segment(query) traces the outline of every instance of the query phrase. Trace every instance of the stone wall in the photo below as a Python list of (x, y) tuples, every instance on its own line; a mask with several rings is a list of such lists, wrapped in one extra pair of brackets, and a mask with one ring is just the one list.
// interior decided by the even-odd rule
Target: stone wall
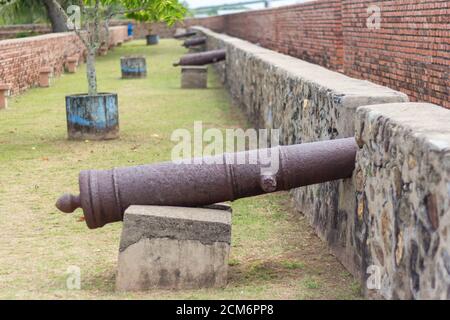
[(384, 297), (398, 299), (450, 299), (450, 111), (431, 104), (409, 103), (411, 104), (390, 104), (361, 107), (357, 113), (355, 121), (357, 140), (361, 148), (357, 156), (357, 164), (354, 181), (356, 187), (357, 217), (355, 228), (360, 238), (365, 239), (366, 265), (380, 266), (382, 275), (381, 292)]
[[(365, 81), (354, 79), (313, 64), (260, 47), (243, 40), (216, 33), (204, 28), (196, 27), (207, 36), (209, 49), (227, 48), (227, 61), (214, 65), (233, 97), (234, 103), (242, 108), (256, 127), (282, 128), (282, 144), (300, 143), (354, 136), (357, 130), (361, 149), (358, 155), (357, 168), (353, 178), (306, 187), (292, 192), (297, 208), (307, 216), (318, 235), (328, 243), (332, 251), (348, 269), (365, 283), (368, 277), (367, 268), (374, 265), (383, 277), (382, 290), (367, 290), (366, 295), (389, 298), (400, 297), (427, 298), (432, 297), (447, 297), (449, 263), (448, 259), (449, 241), (446, 235), (450, 220), (448, 193), (450, 189), (449, 164), (449, 146), (441, 141), (449, 138), (448, 119), (449, 111), (436, 106), (408, 103), (408, 98), (405, 94)], [(431, 229), (422, 230), (414, 216), (421, 215), (424, 220), (428, 214), (440, 222), (439, 231)], [(392, 129), (395, 118), (395, 107), (399, 116), (405, 114), (396, 131)], [(418, 116), (416, 122), (425, 120), (428, 113), (433, 119), (415, 127), (410, 121)], [(437, 251), (430, 255), (422, 241), (428, 242), (428, 247), (437, 246)], [(398, 223), (406, 213), (411, 218), (403, 224)], [(406, 167), (405, 157), (411, 157), (411, 168)], [(426, 146), (434, 143), (439, 147), (433, 151)], [(428, 285), (433, 270), (435, 281)], [(373, 110), (379, 110), (381, 116), (375, 116)], [(427, 131), (437, 133), (421, 137)], [(397, 256), (401, 257), (398, 264), (394, 264)], [(374, 108), (361, 106), (380, 105)], [(371, 136), (374, 131), (381, 134)], [(436, 285), (431, 291), (432, 283)]]
[[(85, 50), (84, 46), (78, 37), (73, 33), (56, 33), (19, 39), (13, 39), (0, 41), (0, 82), (12, 85), (12, 94), (17, 94), (39, 83), (39, 72), (42, 67), (51, 67), (55, 76), (59, 75), (63, 72), (67, 57), (74, 56), (81, 56)], [(110, 30), (110, 39), (111, 43), (115, 44), (120, 40), (124, 40), (127, 36), (127, 29), (123, 26), (118, 27), (112, 27)]]

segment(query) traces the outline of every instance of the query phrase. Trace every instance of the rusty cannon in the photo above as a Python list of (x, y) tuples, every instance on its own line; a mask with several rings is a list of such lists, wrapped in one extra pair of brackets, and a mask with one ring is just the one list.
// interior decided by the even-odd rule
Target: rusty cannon
[(187, 48), (188, 48), (192, 47), (206, 44), (207, 38), (205, 37), (195, 37), (197, 38), (188, 39), (184, 41), (183, 46)]
[(180, 59), (179, 62), (172, 64), (175, 66), (201, 66), (209, 64), (216, 63), (222, 61), (226, 59), (226, 49), (221, 49), (219, 50), (215, 50), (198, 53), (187, 54)]
[(350, 177), (354, 169), (357, 146), (354, 138), (342, 139), (278, 147), (235, 153), (226, 153), (222, 155), (193, 159), (189, 163), (169, 162), (108, 170), (98, 170), (82, 171), (79, 176), (80, 195), (65, 194), (55, 203), (59, 210), (66, 213), (74, 212), (78, 207), (83, 209), (86, 222), (90, 229), (100, 228), (106, 224), (121, 221), (125, 211), (130, 205), (149, 205), (199, 207), (284, 190)]
[(197, 35), (197, 32), (195, 31), (186, 31), (186, 32), (178, 34), (176, 34), (175, 33), (174, 38), (177, 39), (185, 38)]

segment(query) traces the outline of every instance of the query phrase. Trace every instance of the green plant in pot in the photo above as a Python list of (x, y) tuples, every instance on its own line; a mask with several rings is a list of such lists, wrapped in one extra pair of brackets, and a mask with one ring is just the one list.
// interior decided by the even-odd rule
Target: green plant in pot
[(186, 8), (181, 13), (176, 7), (180, 4), (173, 6), (166, 6), (165, 12), (147, 11), (143, 11), (131, 12), (126, 16), (140, 22), (147, 23), (147, 33), (146, 37), (147, 45), (155, 45), (159, 43), (159, 35), (153, 32), (152, 23), (162, 22), (166, 21), (166, 17), (172, 14), (172, 16), (175, 11), (182, 14), (178, 16), (173, 17), (177, 19), (172, 22), (182, 19), (186, 13)]
[(148, 16), (154, 18), (158, 17), (159, 21), (163, 21), (170, 25), (183, 18), (186, 10), (178, 0), (79, 0), (77, 4), (80, 9), (81, 22), (68, 20), (71, 28), (78, 36), (85, 47), (86, 53), (88, 92), (84, 94), (71, 95), (66, 97), (66, 107), (69, 139), (78, 140), (102, 140), (119, 138), (119, 124), (118, 97), (116, 93), (105, 93), (99, 92), (97, 84), (97, 76), (95, 64), (97, 52), (103, 47), (109, 48), (109, 23), (112, 18), (119, 15), (142, 17)]

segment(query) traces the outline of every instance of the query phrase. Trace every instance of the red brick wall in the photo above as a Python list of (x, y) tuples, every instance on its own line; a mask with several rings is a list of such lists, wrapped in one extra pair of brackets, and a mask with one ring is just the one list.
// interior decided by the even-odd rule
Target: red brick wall
[(225, 30), (227, 34), (248, 40), (254, 43), (258, 43), (262, 46), (283, 53), (314, 63), (319, 64), (334, 70), (340, 70), (343, 66), (343, 44), (341, 18), (341, 0), (320, 0), (289, 6), (272, 9), (247, 12), (225, 16)]
[(183, 26), (187, 27), (191, 26), (200, 25), (200, 24), (205, 27), (216, 32), (221, 32), (219, 33), (225, 32), (226, 28), (226, 24), (225, 17), (227, 16), (213, 16), (215, 17), (203, 18), (196, 18), (186, 19)]
[[(16, 94), (25, 91), (25, 90), (38, 84), (39, 80), (39, 70), (43, 67), (53, 67), (55, 77), (59, 75), (63, 72), (67, 57), (82, 54), (84, 47), (76, 35), (72, 33), (57, 33), (19, 39), (13, 39), (0, 41), (0, 83), (12, 84), (12, 94)], [(115, 43), (120, 39), (127, 36), (126, 27), (113, 27), (110, 31), (110, 39)]]
[(66, 57), (71, 56), (78, 52), (81, 52), (82, 44), (75, 34), (63, 33), (61, 34), (51, 34), (40, 36), (26, 38), (0, 41), (0, 82), (4, 83), (8, 83), (12, 85), (12, 93), (15, 94), (23, 91), (37, 84), (39, 79), (39, 71), (41, 67), (52, 67), (56, 76), (62, 73)]
[[(368, 80), (407, 93), (412, 101), (426, 101), (450, 108), (449, 90), (450, 82), (450, 0), (319, 0), (291, 6), (233, 14), (219, 17), (190, 20), (186, 21), (188, 25), (199, 25), (253, 42), (276, 51), (290, 55), (340, 71), (352, 77)], [(381, 10), (381, 29), (373, 30), (367, 28), (367, 19), (371, 14), (366, 11), (371, 4), (377, 4)]]
[[(450, 108), (449, 94), (450, 82), (450, 0), (388, 0), (381, 1), (359, 0), (343, 0), (344, 47), (345, 53), (344, 72), (353, 77), (369, 80), (401, 91), (409, 95), (412, 101), (426, 101)], [(381, 11), (380, 29), (369, 29), (366, 25), (368, 15), (367, 9), (370, 4), (375, 4), (380, 7)]]

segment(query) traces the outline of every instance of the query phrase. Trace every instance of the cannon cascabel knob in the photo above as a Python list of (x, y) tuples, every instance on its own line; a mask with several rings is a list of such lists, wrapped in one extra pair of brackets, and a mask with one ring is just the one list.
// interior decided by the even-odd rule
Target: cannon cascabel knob
[(69, 194), (64, 194), (57, 200), (56, 205), (57, 209), (65, 213), (73, 213), (76, 209), (81, 208), (81, 205), (80, 196), (76, 196)]

